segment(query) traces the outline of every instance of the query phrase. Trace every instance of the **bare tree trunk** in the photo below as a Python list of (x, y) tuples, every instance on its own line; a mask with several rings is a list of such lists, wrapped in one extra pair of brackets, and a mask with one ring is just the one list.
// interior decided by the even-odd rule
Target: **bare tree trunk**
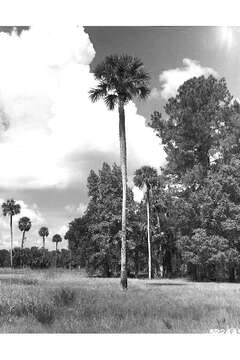
[(121, 246), (121, 285), (124, 290), (128, 289), (127, 288), (127, 260), (126, 237), (126, 207), (127, 185), (127, 159), (126, 161), (127, 156), (126, 143), (125, 120), (125, 115), (123, 103), (119, 102), (119, 128), (120, 150), (120, 158), (122, 178), (122, 195), (123, 193), (122, 202), (122, 223)]
[(10, 259), (11, 269), (13, 266), (13, 259), (12, 255), (13, 241), (13, 236), (12, 221), (12, 215), (10, 215), (10, 225), (11, 241), (11, 246), (10, 255)]
[(148, 243), (148, 261), (149, 279), (153, 278), (152, 277), (152, 273), (151, 256), (151, 247), (150, 230), (150, 205), (149, 192), (149, 188), (147, 188), (147, 225)]

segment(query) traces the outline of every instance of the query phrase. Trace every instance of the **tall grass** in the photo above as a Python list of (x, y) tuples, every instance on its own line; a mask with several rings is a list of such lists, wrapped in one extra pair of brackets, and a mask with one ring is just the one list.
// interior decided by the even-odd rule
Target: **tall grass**
[(33, 317), (43, 325), (48, 326), (54, 322), (57, 315), (60, 310), (59, 308), (63, 306), (68, 306), (73, 303), (75, 296), (74, 290), (61, 287), (51, 288), (39, 285), (39, 280), (21, 277), (5, 277), (0, 280), (1, 285), (0, 298), (0, 316), (9, 319), (9, 317)]
[(21, 274), (17, 272), (11, 276), (12, 283), (8, 280), (10, 275), (0, 273), (0, 332), (25, 332), (98, 333), (191, 333), (209, 332), (211, 328), (226, 329), (233, 327), (240, 328), (240, 284), (195, 283), (178, 280), (159, 281), (129, 280), (129, 289), (126, 293), (121, 291), (118, 279), (107, 279), (85, 278), (77, 272), (66, 271), (56, 272), (26, 271)]

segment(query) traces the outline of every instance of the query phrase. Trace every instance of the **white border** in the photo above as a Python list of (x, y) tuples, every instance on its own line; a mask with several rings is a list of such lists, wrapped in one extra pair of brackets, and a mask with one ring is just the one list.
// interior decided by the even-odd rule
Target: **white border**
[(0, 0), (0, 25), (10, 25), (43, 24), (47, 22), (53, 23), (57, 21), (64, 25), (68, 21), (90, 26), (98, 25), (103, 26), (110, 25), (114, 26), (119, 25), (139, 26), (148, 25), (156, 26), (165, 25), (186, 25), (190, 26), (199, 25), (207, 26), (226, 25), (232, 25), (237, 26), (240, 24), (239, 9), (240, 7), (239, 0), (170, 0)]
[[(177, 25), (200, 25), (204, 26), (229, 25), (240, 26), (239, 0), (218, 1), (214, 0), (144, 0), (68, 0), (64, 1), (60, 0), (7, 0), (0, 2), (0, 25), (28, 25), (39, 24), (43, 27), (46, 22), (53, 24), (57, 21), (64, 25), (67, 21), (89, 26), (98, 25), (103, 26), (112, 25), (150, 26)], [(9, 334), (0, 336), (0, 355), (2, 359), (46, 360), (93, 359), (135, 360), (148, 359), (183, 359), (187, 360), (233, 358), (239, 353), (238, 346), (239, 339), (237, 335), (124, 335), (17, 335)]]

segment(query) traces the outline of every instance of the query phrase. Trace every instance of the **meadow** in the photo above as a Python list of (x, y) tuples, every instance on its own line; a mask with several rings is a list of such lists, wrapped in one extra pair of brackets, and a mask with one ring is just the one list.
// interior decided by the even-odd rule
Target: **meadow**
[(0, 333), (7, 333), (209, 333), (211, 329), (217, 329), (240, 328), (240, 284), (222, 283), (195, 283), (180, 279), (174, 280), (147, 280), (129, 279), (129, 291), (122, 291), (119, 285), (119, 279), (110, 278), (87, 278), (83, 272), (66, 270), (48, 270), (44, 271), (26, 270), (12, 270), (2, 269), (0, 273)]

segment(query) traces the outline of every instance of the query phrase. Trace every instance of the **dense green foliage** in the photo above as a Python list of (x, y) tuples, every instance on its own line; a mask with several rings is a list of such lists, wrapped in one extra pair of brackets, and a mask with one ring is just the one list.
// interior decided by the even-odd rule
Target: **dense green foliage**
[[(69, 241), (69, 246), (73, 253), (73, 263), (76, 263), (78, 258), (81, 265), (86, 267), (90, 273), (97, 273), (104, 276), (119, 275), (120, 271), (121, 228), (122, 193), (121, 176), (121, 170), (115, 163), (111, 168), (107, 163), (103, 163), (102, 169), (100, 170), (98, 176), (92, 169), (87, 180), (89, 200), (88, 206), (86, 212), (82, 217), (71, 222), (69, 226), (69, 230), (65, 236)], [(129, 240), (128, 243), (129, 251), (131, 252), (134, 222), (136, 215), (136, 204), (134, 203), (132, 191), (128, 187), (127, 196), (127, 219), (130, 226), (127, 230)]]
[(217, 80), (211, 76), (207, 78), (202, 77), (190, 79), (179, 88), (176, 97), (168, 100), (165, 110), (168, 117), (164, 120), (161, 114), (155, 112), (152, 116), (152, 121), (151, 125), (161, 139), (167, 154), (167, 165), (163, 172), (167, 186), (164, 191), (170, 198), (173, 205), (166, 207), (174, 221), (172, 225), (173, 242), (184, 271), (187, 267), (187, 271), (195, 280), (234, 280), (240, 277), (240, 249), (239, 245), (240, 225), (240, 179), (239, 128), (240, 124), (239, 109), (239, 104), (233, 100), (228, 90), (224, 79)]

